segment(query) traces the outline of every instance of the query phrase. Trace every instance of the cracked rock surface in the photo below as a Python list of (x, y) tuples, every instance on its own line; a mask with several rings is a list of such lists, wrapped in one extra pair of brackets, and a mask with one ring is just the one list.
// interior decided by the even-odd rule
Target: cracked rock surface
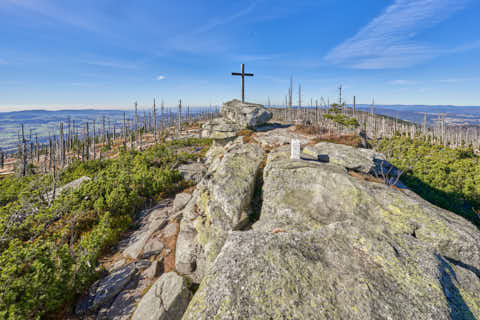
[(174, 272), (169, 272), (169, 273), (162, 275), (147, 292), (138, 305), (137, 309), (133, 315), (132, 320), (180, 320), (187, 307), (191, 297), (191, 293), (186, 284), (185, 279)]

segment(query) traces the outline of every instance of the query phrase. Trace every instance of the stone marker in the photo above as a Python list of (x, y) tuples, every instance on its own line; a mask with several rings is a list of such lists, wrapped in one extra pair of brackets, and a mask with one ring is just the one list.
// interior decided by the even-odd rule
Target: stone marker
[(300, 147), (301, 149), (300, 141), (296, 139), (292, 139), (291, 142), (291, 159), (294, 160), (300, 160)]

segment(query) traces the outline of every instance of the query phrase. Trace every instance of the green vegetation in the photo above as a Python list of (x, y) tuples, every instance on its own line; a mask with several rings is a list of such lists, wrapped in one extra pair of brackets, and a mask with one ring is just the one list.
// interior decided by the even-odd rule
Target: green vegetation
[(330, 113), (324, 115), (325, 118), (333, 121), (338, 124), (348, 127), (352, 128), (356, 128), (360, 126), (360, 125), (356, 119), (352, 117), (348, 117), (347, 115), (340, 114), (345, 107), (345, 103), (341, 104), (343, 105), (333, 104), (329, 110)]
[(405, 172), (402, 177), (402, 181), (410, 188), (426, 200), (438, 206), (461, 215), (476, 225), (480, 228), (480, 217), (478, 213), (480, 209), (480, 159), (470, 148), (452, 149), (437, 145), (434, 145), (422, 138), (411, 139), (404, 136), (398, 136), (391, 139), (382, 139), (377, 146), (378, 150), (385, 153), (390, 162)]
[(0, 319), (38, 319), (61, 308), (70, 303), (96, 279), (101, 271), (98, 260), (119, 238), (130, 226), (135, 214), (151, 200), (159, 200), (189, 186), (182, 178), (174, 166), (202, 155), (210, 144), (209, 140), (189, 139), (157, 145), (143, 152), (122, 152), (118, 158), (100, 161), (76, 162), (58, 175), (59, 184), (64, 184), (86, 175), (93, 179), (83, 183), (78, 189), (59, 196), (52, 201), (48, 195), (52, 188), (53, 179), (51, 175), (37, 175), (21, 178), (8, 177), (0, 180)]

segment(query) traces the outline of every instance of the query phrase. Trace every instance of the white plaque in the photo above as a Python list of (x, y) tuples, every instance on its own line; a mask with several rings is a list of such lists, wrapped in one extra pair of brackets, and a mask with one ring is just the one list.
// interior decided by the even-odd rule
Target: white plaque
[(291, 159), (294, 160), (300, 160), (300, 152), (301, 146), (300, 141), (296, 139), (292, 139), (291, 142)]

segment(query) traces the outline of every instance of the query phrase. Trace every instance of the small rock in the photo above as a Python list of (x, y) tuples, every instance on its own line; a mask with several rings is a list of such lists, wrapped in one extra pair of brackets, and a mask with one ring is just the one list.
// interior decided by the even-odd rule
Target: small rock
[(177, 194), (173, 203), (173, 208), (174, 212), (177, 212), (183, 209), (190, 200), (192, 197), (192, 195), (187, 193), (180, 193), (178, 194)]
[(125, 265), (126, 261), (125, 259), (121, 259), (112, 264), (109, 268), (109, 272), (111, 272)]
[(136, 282), (137, 279), (130, 281), (128, 285), (117, 295), (114, 301), (108, 309), (108, 312), (102, 312), (102, 314), (99, 314), (96, 320), (130, 320), (132, 315), (135, 310), (138, 303), (141, 299), (143, 294), (148, 287), (153, 281), (144, 277), (140, 276)]
[(150, 268), (151, 262), (149, 260), (143, 259), (135, 263), (135, 267), (139, 270), (142, 270), (140, 271), (147, 269), (149, 266)]
[(156, 238), (151, 238), (147, 243), (144, 248), (144, 251), (143, 258), (148, 258), (154, 255), (156, 255), (160, 254), (164, 247), (164, 245), (160, 240)]
[(162, 265), (163, 257), (162, 259), (158, 261), (158, 260), (153, 262), (150, 267), (143, 272), (143, 275), (148, 278), (152, 279), (157, 277), (161, 274), (162, 270)]
[(133, 240), (135, 240), (123, 251), (123, 256), (134, 259), (138, 259), (140, 257), (145, 246), (153, 234), (167, 224), (167, 220), (163, 217), (157, 218), (153, 216), (149, 218), (150, 224), (144, 228), (136, 232), (136, 235)]
[(173, 236), (177, 234), (178, 223), (172, 223), (166, 226), (161, 232), (162, 236), (166, 238)]
[(97, 310), (104, 305), (112, 301), (115, 296), (121, 291), (130, 280), (137, 270), (134, 264), (130, 264), (115, 271), (100, 281), (95, 297), (89, 309), (92, 310)]
[(192, 295), (186, 284), (185, 279), (174, 272), (170, 272), (161, 276), (144, 296), (138, 305), (137, 309), (133, 315), (132, 320), (150, 320), (173, 319), (181, 319), (181, 318), (187, 307)]

